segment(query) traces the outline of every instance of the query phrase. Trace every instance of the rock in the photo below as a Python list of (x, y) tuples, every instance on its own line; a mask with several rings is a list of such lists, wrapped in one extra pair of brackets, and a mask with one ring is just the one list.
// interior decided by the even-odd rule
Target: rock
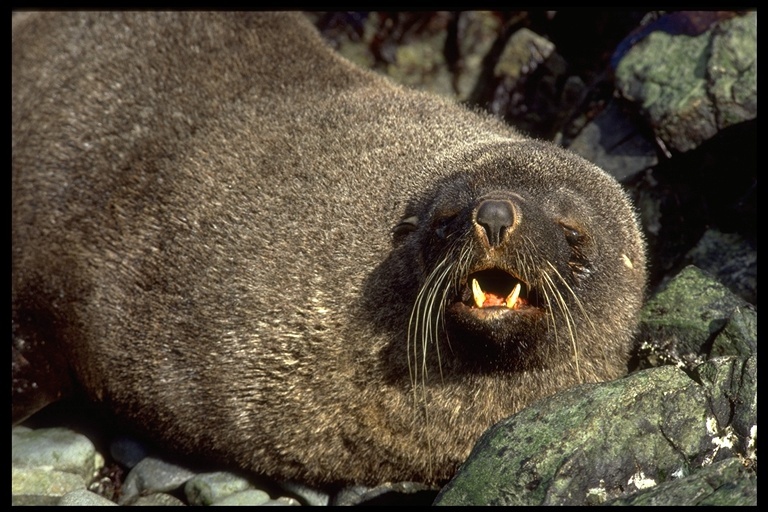
[(500, 34), (502, 26), (499, 16), (491, 12), (485, 11), (464, 11), (459, 13), (457, 28), (457, 52), (456, 75), (454, 79), (457, 99), (462, 102), (468, 100), (477, 86), (483, 71), (483, 62)]
[(123, 493), (118, 502), (121, 505), (131, 504), (140, 496), (155, 493), (163, 493), (176, 490), (189, 480), (196, 475), (193, 472), (183, 467), (152, 457), (146, 457), (133, 468), (128, 475), (123, 485)]
[(710, 357), (718, 357), (726, 355), (737, 355), (743, 357), (757, 353), (757, 313), (753, 308), (746, 306), (745, 308), (737, 307), (728, 320), (725, 326), (717, 335), (713, 341), (712, 347), (710, 351)]
[(34, 430), (24, 427), (14, 427), (12, 431), (12, 503), (16, 505), (52, 505), (57, 503), (61, 497), (75, 490), (85, 491), (87, 483), (104, 463), (103, 458), (96, 451), (93, 443), (84, 436), (66, 428), (43, 428)]
[[(423, 15), (407, 12), (372, 12), (350, 19), (350, 14), (342, 15), (314, 16), (315, 22), (339, 53), (357, 64), (376, 70), (406, 85), (439, 94), (454, 97), (453, 77), (446, 61), (444, 52), (447, 34), (446, 28), (455, 16), (451, 13), (435, 11)], [(338, 22), (334, 19), (338, 16), (345, 16), (345, 20)]]
[(110, 455), (118, 462), (127, 468), (132, 468), (148, 455), (149, 451), (144, 444), (132, 438), (124, 436), (119, 436), (110, 443)]
[(190, 505), (210, 505), (234, 493), (244, 491), (251, 487), (249, 481), (242, 477), (232, 473), (226, 472), (216, 472), (196, 475), (185, 484), (184, 491)]
[(436, 495), (436, 490), (424, 484), (413, 482), (398, 482), (396, 483), (387, 483), (373, 487), (359, 486), (352, 486), (342, 489), (334, 498), (331, 504), (335, 506), (380, 505), (408, 505), (425, 506), (430, 504)]
[(616, 101), (611, 101), (605, 109), (592, 121), (586, 125), (575, 139), (570, 144), (569, 148), (607, 171), (619, 181), (625, 180), (639, 172), (654, 166), (658, 163), (655, 146), (649, 138), (639, 130), (638, 125), (624, 110)]
[(82, 435), (65, 428), (57, 427), (33, 430), (12, 428), (12, 467), (43, 468), (75, 474), (86, 480), (91, 478), (99, 466), (103, 465), (103, 458), (97, 455), (94, 445), (89, 439)]
[(80, 475), (67, 472), (54, 470), (49, 467), (32, 467), (20, 468), (12, 466), (12, 480), (11, 493), (13, 505), (54, 505), (65, 495), (76, 490), (85, 490), (87, 481)]
[(754, 246), (738, 233), (725, 233), (717, 229), (707, 229), (695, 247), (686, 254), (686, 260), (692, 264), (713, 275), (722, 283), (745, 300), (754, 304), (757, 298), (757, 252)]
[[(698, 35), (668, 33), (669, 20), (660, 20), (659, 29), (652, 31), (625, 54), (616, 67), (616, 87), (624, 97), (638, 104), (659, 138), (672, 150), (685, 152), (696, 147), (726, 127), (755, 118), (757, 114), (757, 12), (751, 12), (744, 15), (716, 21), (709, 29)], [(676, 20), (697, 13), (672, 13)]]
[(266, 502), (261, 504), (261, 506), (301, 506), (300, 502), (294, 498), (288, 497), (281, 497), (276, 499), (271, 499)]
[(252, 489), (235, 493), (221, 499), (220, 501), (213, 503), (213, 505), (263, 505), (270, 501), (269, 495), (265, 492), (261, 490)]
[(515, 81), (532, 72), (543, 62), (555, 52), (555, 46), (551, 42), (526, 28), (520, 28), (508, 40), (494, 68), (494, 75), (498, 78), (506, 77)]
[(658, 506), (697, 505), (756, 505), (757, 499), (757, 492), (756, 473), (745, 468), (741, 462), (734, 458), (730, 458), (702, 469), (691, 475), (659, 485), (645, 492), (634, 495), (625, 499), (619, 499), (610, 503), (611, 505)]
[[(655, 366), (669, 363), (694, 364), (702, 361), (711, 351), (713, 341), (724, 329), (739, 307), (738, 318), (733, 319), (733, 324), (718, 342), (717, 353), (743, 353), (753, 346), (756, 352), (756, 322), (745, 318), (755, 312), (748, 304), (717, 281), (694, 266), (688, 266), (670, 281), (665, 288), (648, 301), (641, 312), (640, 333), (640, 367)], [(722, 345), (727, 342), (737, 346), (732, 351)], [(751, 326), (755, 328), (755, 332), (743, 332)], [(735, 336), (744, 336), (734, 341)]]
[(527, 134), (536, 137), (551, 139), (582, 97), (584, 93), (584, 85), (580, 78), (569, 74), (568, 64), (556, 50), (555, 45), (546, 38), (527, 28), (523, 27), (515, 30), (507, 41), (493, 69), (493, 75), (490, 85), (483, 87), (491, 93), (478, 90), (476, 101), (487, 96), (487, 109)]
[(61, 506), (117, 506), (117, 504), (100, 495), (85, 489), (78, 489), (64, 495), (58, 503)]
[(448, 21), (448, 13), (436, 14), (429, 21), (431, 28), (423, 31), (419, 37), (397, 45), (394, 51), (394, 57), (387, 66), (386, 74), (395, 80), (405, 85), (450, 97), (455, 97), (452, 77), (445, 58), (444, 51), (447, 33), (444, 29)]
[[(609, 503), (615, 500), (635, 499), (663, 484), (673, 483), (719, 461), (732, 459), (747, 466), (751, 466), (748, 448), (750, 434), (743, 440), (738, 432), (747, 424), (757, 425), (754, 405), (756, 401), (756, 361), (754, 356), (746, 360), (733, 357), (719, 358), (705, 363), (693, 377), (673, 366), (644, 370), (609, 383), (583, 385), (542, 400), (491, 428), (481, 439), (455, 477), (443, 488), (435, 501), (436, 505), (579, 505)], [(749, 471), (743, 471), (733, 485), (740, 489), (735, 496), (720, 494), (724, 502), (735, 503), (755, 495), (756, 484)], [(719, 405), (734, 400), (744, 404), (737, 423), (729, 420)], [(693, 501), (698, 497), (689, 492), (687, 496)]]
[(131, 504), (133, 506), (184, 506), (185, 504), (179, 499), (169, 494), (163, 493), (153, 493), (148, 495), (136, 498)]
[(292, 494), (295, 495), (307, 505), (314, 506), (326, 506), (329, 504), (330, 498), (329, 494), (320, 490), (298, 483), (289, 481), (280, 483), (280, 487)]

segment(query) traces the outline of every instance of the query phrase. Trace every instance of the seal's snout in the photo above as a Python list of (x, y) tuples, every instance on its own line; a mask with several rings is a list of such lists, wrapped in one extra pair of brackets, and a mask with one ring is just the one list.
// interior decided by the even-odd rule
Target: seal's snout
[(476, 212), (475, 221), (478, 225), (482, 227), (486, 239), (490, 246), (495, 247), (500, 246), (505, 236), (515, 224), (515, 210), (513, 205), (509, 200), (488, 199), (481, 202)]

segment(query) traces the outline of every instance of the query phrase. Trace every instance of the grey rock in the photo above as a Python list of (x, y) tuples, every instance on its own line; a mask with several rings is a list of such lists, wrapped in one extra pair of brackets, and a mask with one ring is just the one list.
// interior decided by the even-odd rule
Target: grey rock
[(361, 503), (363, 497), (370, 489), (369, 487), (358, 485), (352, 485), (354, 486), (349, 486), (342, 489), (333, 497), (331, 504), (334, 506), (352, 506)]
[(97, 468), (97, 464), (103, 465), (103, 458), (97, 455), (94, 445), (88, 438), (69, 429), (57, 427), (33, 430), (12, 428), (12, 467), (47, 468), (54, 470), (78, 475), (83, 479), (90, 479)]
[(301, 503), (295, 499), (290, 497), (279, 497), (281, 498), (273, 499), (269, 500), (260, 506), (301, 506)]
[(722, 21), (703, 33), (694, 37), (687, 35), (672, 35), (659, 30), (652, 32), (624, 55), (616, 69), (616, 87), (625, 98), (638, 103), (658, 136), (669, 148), (684, 152), (696, 147), (719, 131), (736, 123), (757, 118), (757, 42), (756, 38), (757, 12), (750, 13)]
[(742, 236), (736, 233), (725, 233), (716, 229), (708, 229), (704, 233), (696, 246), (687, 253), (686, 260), (714, 276), (731, 290), (748, 302), (756, 304), (757, 292), (757, 253), (756, 248)]
[[(735, 430), (743, 430), (745, 424), (757, 425), (752, 405), (756, 400), (756, 366), (754, 356), (746, 360), (730, 357), (708, 361), (693, 378), (678, 368), (670, 366), (645, 370), (609, 383), (583, 385), (542, 400), (491, 428), (480, 440), (464, 465), (437, 497), (435, 505), (565, 505), (600, 504), (641, 494), (662, 484), (678, 480), (721, 460), (736, 459), (750, 466), (749, 439), (741, 439)], [(733, 400), (746, 404), (737, 423), (730, 422), (721, 405)], [(731, 503), (741, 500), (740, 495), (731, 497)]]
[[(396, 81), (405, 85), (449, 97), (454, 97), (453, 77), (448, 67), (443, 50), (445, 46), (447, 33), (444, 29), (451, 13), (435, 13), (434, 29), (425, 29), (419, 37), (412, 40), (401, 42), (394, 50), (394, 57), (386, 67), (386, 74)], [(374, 18), (375, 12), (370, 15)]]
[(144, 444), (130, 437), (121, 436), (114, 439), (110, 445), (110, 454), (115, 460), (127, 468), (132, 468), (148, 455), (149, 451)]
[(84, 436), (65, 428), (49, 428), (33, 430), (25, 427), (13, 427), (12, 432), (12, 484), (11, 489), (12, 503), (16, 505), (52, 505), (57, 503), (61, 497), (74, 490), (85, 490), (88, 481), (104, 462), (102, 457), (97, 453), (93, 444)]
[(512, 35), (507, 42), (494, 68), (494, 77), (507, 77), (516, 80), (531, 72), (554, 53), (556, 46), (545, 38), (526, 28), (521, 28)]
[(493, 13), (486, 11), (465, 11), (458, 14), (458, 33), (459, 55), (457, 65), (457, 73), (455, 78), (456, 90), (456, 95), (459, 101), (468, 100), (474, 90), (483, 71), (483, 61), (499, 35), (502, 27), (501, 20)]
[[(336, 22), (332, 23), (330, 27), (322, 27), (323, 15), (314, 11), (305, 11), (304, 13), (319, 29), (328, 42), (337, 52), (356, 64), (365, 68), (374, 68), (376, 64), (376, 58), (370, 47), (376, 33), (377, 28), (375, 24), (369, 23), (366, 16), (362, 13), (356, 20), (362, 24), (362, 30), (357, 30), (356, 22), (346, 19), (340, 23)], [(346, 16), (346, 13), (341, 15)]]
[(163, 493), (153, 493), (148, 495), (139, 497), (130, 504), (133, 506), (184, 506), (185, 504), (179, 499), (169, 494)]
[(698, 471), (694, 474), (661, 484), (644, 492), (633, 495), (627, 498), (611, 501), (609, 505), (660, 506), (693, 505), (750, 505), (755, 506), (757, 502), (757, 483), (756, 473), (747, 469), (737, 458), (731, 458), (711, 465)]
[(735, 452), (745, 465), (752, 465), (756, 462), (757, 402), (757, 360), (755, 355), (747, 358), (731, 357), (715, 358), (701, 365), (694, 370), (693, 374), (707, 390), (709, 400), (708, 409), (713, 415), (707, 417), (707, 429), (713, 436), (711, 441), (716, 447), (721, 445)]
[[(339, 29), (335, 26), (327, 29), (324, 34), (339, 53), (357, 64), (374, 70), (390, 77), (394, 80), (408, 86), (455, 98), (454, 76), (446, 61), (444, 50), (447, 36), (446, 26), (455, 14), (445, 11), (435, 11), (421, 15), (406, 12), (392, 13), (370, 12), (366, 14), (360, 13), (358, 21), (361, 25), (359, 30)], [(318, 24), (320, 18), (310, 15)], [(412, 27), (414, 19), (418, 28)]]
[(261, 490), (252, 489), (234, 493), (212, 504), (216, 505), (263, 505), (270, 501), (269, 495), (265, 492)]
[(709, 92), (713, 99), (718, 128), (722, 129), (728, 126), (757, 117), (757, 12), (753, 12), (723, 22), (713, 30), (711, 54), (706, 71), (710, 81)]
[(185, 495), (190, 505), (210, 505), (234, 493), (244, 491), (250, 488), (251, 486), (248, 480), (238, 475), (228, 472), (215, 472), (209, 473), (199, 474), (190, 479), (184, 486)]
[(83, 489), (79, 489), (68, 493), (63, 496), (57, 504), (61, 506), (117, 506), (117, 504), (93, 492)]
[(152, 457), (146, 457), (133, 468), (126, 478), (122, 488), (123, 493), (118, 502), (121, 505), (132, 504), (139, 496), (143, 496), (153, 493), (161, 493), (173, 491), (182, 486), (195, 475), (192, 471), (180, 466)]
[(658, 163), (655, 144), (639, 131), (637, 124), (626, 115), (616, 101), (612, 101), (595, 119), (586, 125), (575, 139), (570, 144), (569, 148), (607, 171), (619, 181), (625, 180), (639, 172), (652, 167)]
[[(645, 366), (656, 366), (660, 364), (675, 363), (692, 364), (703, 361), (709, 353), (713, 340), (722, 332), (737, 308), (743, 308), (739, 314), (743, 316), (745, 308), (749, 308), (747, 303), (713, 278), (694, 266), (688, 266), (667, 283), (666, 289), (659, 292), (647, 302), (642, 311), (641, 316), (639, 339), (642, 344), (640, 349), (641, 355), (649, 361)], [(738, 328), (734, 325), (725, 336), (732, 336), (738, 333)], [(719, 354), (725, 351), (720, 345), (728, 339), (723, 338), (718, 349)], [(736, 353), (740, 353), (741, 349), (734, 349)], [(743, 341), (748, 347), (750, 341)]]
[(17, 505), (52, 505), (57, 504), (61, 497), (75, 490), (85, 490), (87, 481), (80, 475), (67, 472), (54, 470), (49, 467), (12, 467), (12, 484), (11, 488), (12, 504)]
[(349, 506), (383, 504), (400, 503), (421, 504), (420, 495), (426, 495), (431, 502), (434, 495), (434, 489), (424, 484), (416, 482), (397, 482), (393, 483), (385, 483), (374, 487), (360, 486), (348, 486), (335, 495), (331, 504), (335, 506)]
[(489, 83), (477, 88), (470, 100), (484, 106), (491, 112), (532, 136), (549, 139), (555, 136), (557, 129), (571, 114), (572, 109), (581, 101), (586, 89), (582, 80), (568, 73), (568, 64), (551, 41), (527, 28), (518, 28), (506, 42), (502, 52), (495, 64)]
[(754, 308), (748, 306), (736, 308), (728, 320), (725, 326), (715, 338), (710, 351), (710, 357), (717, 357), (727, 355), (737, 355), (743, 357), (757, 353), (757, 314)]
[(314, 506), (325, 506), (329, 504), (330, 498), (329, 494), (320, 490), (295, 482), (289, 481), (280, 483), (280, 487), (292, 494), (296, 495), (301, 500), (307, 505)]

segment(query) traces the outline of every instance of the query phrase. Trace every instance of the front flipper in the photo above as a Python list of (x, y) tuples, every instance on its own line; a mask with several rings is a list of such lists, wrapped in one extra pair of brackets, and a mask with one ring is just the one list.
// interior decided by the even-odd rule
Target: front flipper
[(54, 344), (38, 340), (36, 336), (20, 336), (14, 331), (12, 339), (12, 425), (19, 423), (47, 405), (71, 394), (73, 385), (68, 366), (60, 349)]

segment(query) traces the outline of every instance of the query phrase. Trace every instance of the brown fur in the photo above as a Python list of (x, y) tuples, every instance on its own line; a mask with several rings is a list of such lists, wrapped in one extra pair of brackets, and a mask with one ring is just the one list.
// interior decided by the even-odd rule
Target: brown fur
[[(498, 121), (429, 95), (402, 88), (335, 55), (301, 15), (198, 13), (44, 14), (14, 15), (12, 81), (14, 420), (19, 420), (69, 390), (72, 377), (92, 398), (181, 450), (216, 456), (253, 471), (310, 482), (441, 481), (449, 477), (485, 428), (538, 398), (577, 383), (615, 378), (623, 373), (645, 281), (643, 244), (632, 209), (617, 183), (591, 164), (549, 144), (527, 140)], [(527, 309), (507, 314), (497, 323), (453, 301), (467, 299), (467, 273), (487, 267), (502, 267), (540, 292)], [(511, 206), (515, 220), (495, 247), (477, 220), (479, 204), (490, 197)], [(439, 265), (452, 268), (450, 283), (427, 277)], [(416, 299), (420, 288), (436, 302)], [(408, 324), (415, 306), (421, 322)]]

